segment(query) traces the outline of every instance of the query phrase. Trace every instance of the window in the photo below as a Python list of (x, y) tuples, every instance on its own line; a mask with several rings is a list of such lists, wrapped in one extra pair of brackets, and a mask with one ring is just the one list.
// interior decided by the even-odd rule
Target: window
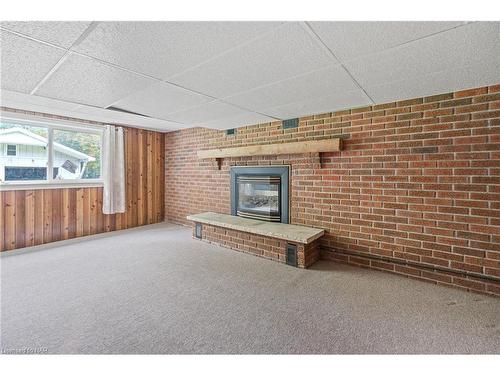
[(15, 145), (7, 145), (7, 155), (10, 156), (16, 156), (17, 150), (17, 146)]
[(2, 117), (0, 121), (0, 184), (6, 185), (27, 184), (76, 184), (101, 183), (101, 163), (102, 129), (85, 125), (80, 126), (66, 123), (49, 122), (45, 119), (35, 120), (30, 120)]
[(93, 133), (84, 133), (76, 131), (62, 130), (54, 129), (53, 134), (55, 149), (54, 166), (60, 167), (56, 179), (73, 179), (77, 176), (82, 179), (99, 179), (101, 176), (101, 135)]

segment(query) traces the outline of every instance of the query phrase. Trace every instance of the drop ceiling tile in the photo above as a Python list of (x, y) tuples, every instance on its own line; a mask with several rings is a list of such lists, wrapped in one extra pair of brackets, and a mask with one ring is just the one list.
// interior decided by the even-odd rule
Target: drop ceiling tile
[(65, 52), (63, 49), (53, 47), (24, 38), (18, 36), (5, 31), (1, 31), (1, 78), (0, 80), (2, 89), (28, 93), (34, 88), (63, 56)]
[(221, 118), (216, 120), (197, 123), (196, 126), (199, 126), (217, 129), (224, 129), (235, 128), (244, 126), (260, 124), (265, 123), (276, 121), (276, 119), (267, 116), (252, 112), (243, 111), (239, 115)]
[(489, 85), (493, 82), (500, 82), (500, 59), (493, 59), (488, 61), (482, 61), (478, 64), (426, 75), (402, 81), (392, 82), (380, 85), (364, 88), (377, 104), (387, 103), (388, 102), (438, 94), (462, 90)]
[(334, 53), (341, 61), (352, 59), (364, 55), (381, 51), (414, 40), (461, 25), (464, 22), (310, 22), (309, 24), (322, 40)]
[(157, 81), (139, 76), (82, 56), (71, 54), (37, 91), (37, 95), (83, 104), (91, 105), (99, 107), (106, 107), (120, 99), (136, 91), (143, 89)]
[(354, 90), (356, 91), (344, 92), (340, 92), (321, 97), (317, 97), (296, 102), (276, 107), (268, 108), (262, 111), (264, 114), (281, 119), (287, 119), (341, 110), (363, 106), (372, 104), (369, 98), (360, 90)]
[(352, 79), (340, 65), (329, 67), (273, 84), (265, 86), (236, 95), (228, 98), (223, 98), (226, 102), (263, 113), (267, 108), (280, 106), (301, 101), (311, 100), (329, 95), (357, 90), (359, 88)]
[(5, 28), (40, 40), (58, 45), (65, 48), (69, 48), (80, 36), (90, 24), (90, 22), (71, 22), (49, 21), (20, 21), (6, 22), (1, 22), (1, 26)]
[(174, 112), (178, 112), (189, 108), (198, 106), (209, 101), (213, 101), (213, 98), (198, 94), (178, 87), (164, 82), (159, 82), (147, 87), (143, 90), (133, 93), (125, 98), (120, 100), (113, 104), (113, 106), (130, 111), (154, 117), (163, 118), (168, 118), (168, 114)]
[(249, 112), (234, 106), (218, 101), (213, 101), (197, 107), (169, 114), (169, 120), (170, 120), (186, 124), (199, 124), (203, 122), (207, 122), (220, 119), (240, 115)]
[(389, 82), (406, 80), (427, 74), (461, 67), (476, 64), (482, 61), (491, 60), (500, 56), (500, 22), (481, 22), (467, 25), (444, 32), (382, 52), (357, 59), (345, 62), (346, 66), (362, 87), (366, 87), (384, 84)]
[(165, 79), (203, 62), (225, 51), (254, 38), (280, 25), (280, 22), (102, 22), (74, 49), (84, 54), (159, 78)]
[(257, 40), (234, 49), (225, 54), (174, 77), (170, 78), (169, 81), (190, 89), (220, 98), (229, 96), (261, 86), (286, 79), (325, 67), (336, 63), (332, 56), (298, 23), (288, 23)]

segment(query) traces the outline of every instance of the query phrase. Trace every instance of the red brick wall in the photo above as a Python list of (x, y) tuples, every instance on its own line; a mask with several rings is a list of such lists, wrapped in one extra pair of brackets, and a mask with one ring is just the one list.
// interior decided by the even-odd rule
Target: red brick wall
[[(186, 215), (207, 211), (230, 213), (229, 168), (234, 165), (256, 165), (287, 164), (291, 166), (291, 223), (323, 228), (328, 232), (321, 243), (323, 258), (333, 259), (489, 293), (500, 293), (500, 102), (500, 85), (300, 118), (299, 128), (283, 130), (279, 122), (237, 128), (235, 136), (226, 136), (224, 131), (197, 128), (168, 133), (166, 137), (166, 169), (165, 216), (168, 221), (187, 224)], [(221, 170), (217, 169), (215, 161), (197, 159), (196, 150), (203, 149), (329, 138), (342, 136), (345, 145), (341, 152), (326, 153), (320, 158), (318, 153), (224, 159)]]

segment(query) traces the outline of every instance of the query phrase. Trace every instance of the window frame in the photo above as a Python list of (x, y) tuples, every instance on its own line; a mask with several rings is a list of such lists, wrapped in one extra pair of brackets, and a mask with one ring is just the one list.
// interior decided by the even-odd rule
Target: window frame
[[(82, 123), (76, 121), (60, 120), (18, 113), (4, 112), (0, 112), (0, 120), (7, 120), (20, 121), (30, 126), (47, 128), (47, 167), (48, 171), (53, 171), (54, 165), (54, 157), (53, 134), (54, 130), (71, 131), (83, 133), (98, 134), (100, 137), (100, 144), (101, 156), (103, 151), (103, 144), (104, 126), (100, 126)], [(29, 190), (42, 189), (65, 188), (94, 187), (103, 187), (103, 172), (102, 159), (101, 157), (100, 170), (100, 178), (96, 179), (84, 179), (58, 180), (54, 179), (52, 173), (47, 173), (47, 180), (3, 181), (0, 182), (0, 190)]]
[[(17, 156), (17, 145), (7, 144), (6, 151), (6, 156)], [(9, 154), (9, 146), (14, 146), (14, 154)]]

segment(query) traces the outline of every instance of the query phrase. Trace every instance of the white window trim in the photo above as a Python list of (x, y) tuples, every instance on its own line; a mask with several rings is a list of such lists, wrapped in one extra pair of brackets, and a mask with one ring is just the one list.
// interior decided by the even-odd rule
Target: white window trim
[(17, 182), (4, 182), (0, 184), (0, 191), (25, 190), (47, 189), (62, 188), (74, 188), (97, 187), (103, 187), (104, 183), (101, 179), (79, 179), (77, 180), (54, 180), (50, 181), (46, 180), (38, 180)]
[[(63, 130), (97, 134), (101, 135), (101, 143), (100, 148), (102, 153), (104, 129), (105, 127), (81, 123), (75, 121), (59, 120), (13, 112), (0, 112), (0, 118), (7, 120), (22, 121), (29, 125), (37, 127), (46, 127), (48, 134), (47, 138), (48, 142), (47, 153), (48, 158), (47, 167), (48, 171), (53, 171), (53, 130)], [(102, 177), (102, 159), (100, 165), (100, 174), (101, 178), (97, 179), (54, 180), (51, 172), (47, 172), (47, 180), (17, 181), (6, 181), (0, 182), (0, 191), (19, 190), (51, 189), (60, 188), (102, 187), (104, 184)]]

